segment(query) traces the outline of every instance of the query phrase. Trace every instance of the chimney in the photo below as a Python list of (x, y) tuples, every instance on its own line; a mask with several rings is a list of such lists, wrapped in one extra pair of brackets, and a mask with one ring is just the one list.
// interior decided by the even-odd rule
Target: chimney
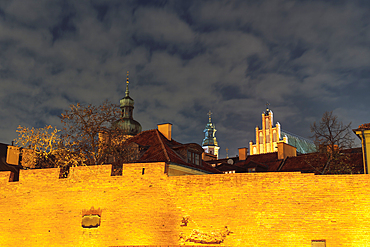
[(239, 150), (239, 160), (246, 160), (247, 158), (248, 148), (244, 147), (242, 148), (237, 149)]
[(11, 145), (7, 146), (7, 151), (6, 162), (9, 164), (13, 165), (17, 165), (19, 164), (19, 160), (20, 154), (21, 153), (20, 148), (15, 146), (9, 146)]
[(288, 157), (293, 157), (297, 156), (296, 147), (293, 146), (283, 142), (278, 142), (277, 147), (278, 145), (278, 159), (284, 159)]
[(172, 124), (170, 123), (165, 123), (161, 124), (158, 124), (158, 129), (167, 139), (171, 141), (172, 139)]

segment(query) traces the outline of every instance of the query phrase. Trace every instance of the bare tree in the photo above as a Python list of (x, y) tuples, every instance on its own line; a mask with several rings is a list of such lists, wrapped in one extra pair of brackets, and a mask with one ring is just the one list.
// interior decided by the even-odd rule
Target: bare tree
[(314, 122), (311, 126), (312, 138), (313, 138), (319, 153), (325, 154), (326, 158), (326, 163), (321, 172), (321, 174), (336, 173), (351, 173), (353, 168), (351, 163), (349, 159), (346, 155), (341, 155), (342, 151), (345, 149), (351, 148), (354, 142), (354, 138), (352, 136), (351, 123), (346, 125), (339, 121), (337, 116), (333, 115), (332, 111), (324, 113), (319, 123)]
[(37, 129), (18, 126), (19, 137), (15, 141), (16, 145), (23, 148), (23, 161), (22, 163), (25, 168), (37, 168), (60, 167), (68, 171), (69, 166), (74, 166), (86, 164), (90, 165), (102, 164), (105, 162), (110, 162), (118, 166), (125, 162), (137, 159), (140, 149), (138, 145), (126, 143), (127, 133), (114, 123), (120, 118), (121, 112), (118, 106), (105, 101), (104, 103), (98, 106), (77, 104), (72, 106), (61, 115), (61, 120), (64, 125), (63, 131), (49, 126)]
[(111, 151), (111, 147), (114, 143), (106, 140), (107, 138), (117, 131), (112, 125), (120, 117), (121, 113), (118, 106), (105, 101), (104, 103), (98, 106), (90, 105), (83, 105), (79, 104), (73, 105), (61, 115), (61, 120), (64, 125), (62, 135), (62, 139), (65, 147), (69, 150), (79, 155), (81, 162), (88, 164), (101, 164), (105, 162)]
[(19, 126), (17, 130), (18, 134), (18, 138), (14, 139), (14, 144), (19, 147), (23, 148), (22, 153), (22, 166), (25, 168), (56, 167), (63, 165), (61, 164), (56, 157), (60, 153), (60, 149), (59, 145), (60, 141), (60, 136), (59, 134), (60, 130), (49, 125), (42, 128), (30, 128)]

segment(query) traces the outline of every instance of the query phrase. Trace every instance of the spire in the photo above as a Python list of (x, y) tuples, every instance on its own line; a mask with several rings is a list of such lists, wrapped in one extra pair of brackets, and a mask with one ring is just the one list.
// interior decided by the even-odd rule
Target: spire
[(265, 116), (268, 116), (270, 114), (271, 110), (269, 108), (270, 103), (268, 102), (266, 102), (266, 111), (264, 113)]
[(212, 113), (209, 109), (209, 112), (207, 114), (209, 117), (209, 123), (211, 123), (211, 117)]
[(129, 86), (128, 88), (129, 82), (129, 71), (127, 71), (127, 76), (126, 85), (126, 89), (125, 96), (128, 97), (129, 95)]
[(210, 110), (207, 114), (209, 118), (209, 122), (207, 123), (206, 127), (203, 132), (205, 133), (205, 137), (202, 144), (204, 146), (218, 146), (217, 143), (215, 135), (215, 133), (217, 130), (216, 131), (215, 126), (212, 122), (211, 117), (212, 113)]
[(214, 124), (213, 125), (211, 117), (212, 113), (210, 110), (207, 114), (209, 119), (209, 121), (206, 126), (203, 132), (205, 133), (205, 138), (203, 139), (202, 146), (206, 153), (213, 154), (211, 155), (216, 155), (218, 160), (218, 152), (220, 147), (219, 147), (216, 139), (215, 132), (217, 131)]
[(129, 82), (129, 71), (127, 71), (126, 88), (125, 97), (120, 100), (120, 108), (121, 108), (123, 113), (123, 117), (127, 117), (132, 118), (132, 111), (134, 107), (134, 101), (129, 95), (129, 86), (128, 88)]
[(125, 97), (120, 100), (120, 107), (122, 112), (121, 119), (115, 122), (114, 124), (125, 131), (128, 135), (136, 135), (136, 134), (141, 132), (142, 128), (139, 122), (135, 121), (133, 118), (134, 101), (129, 95), (129, 90), (128, 86), (129, 82), (129, 71), (127, 71), (126, 88)]

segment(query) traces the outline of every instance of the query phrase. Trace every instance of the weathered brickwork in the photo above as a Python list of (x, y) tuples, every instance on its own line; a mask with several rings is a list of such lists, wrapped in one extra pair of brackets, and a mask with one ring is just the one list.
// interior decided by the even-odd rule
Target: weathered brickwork
[[(69, 178), (59, 179), (59, 169), (29, 170), (21, 170), (19, 182), (8, 182), (10, 172), (0, 172), (0, 246), (167, 246), (174, 246), (183, 244), (193, 246), (266, 246), (273, 247), (292, 246), (307, 247), (311, 246), (311, 240), (326, 239), (326, 246), (370, 246), (370, 175), (344, 175), (316, 176), (312, 174), (290, 173), (265, 173), (202, 175), (167, 177), (164, 173), (165, 163), (144, 163), (142, 164), (125, 164), (122, 176), (111, 176), (111, 166), (100, 166), (71, 168)], [(92, 207), (101, 209), (101, 223), (97, 228), (85, 228), (81, 227), (82, 213)]]

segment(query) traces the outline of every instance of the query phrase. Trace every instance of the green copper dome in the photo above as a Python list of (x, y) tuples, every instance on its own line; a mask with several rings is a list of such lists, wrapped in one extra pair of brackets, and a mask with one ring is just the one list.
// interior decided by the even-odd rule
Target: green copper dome
[(123, 130), (125, 134), (130, 135), (135, 135), (141, 132), (142, 130), (140, 123), (133, 119), (125, 118), (121, 118), (121, 119), (115, 122), (114, 125), (115, 126)]
[(123, 130), (126, 135), (135, 135), (141, 132), (142, 130), (140, 123), (133, 119), (134, 100), (129, 96), (129, 90), (128, 86), (129, 82), (128, 75), (127, 76), (127, 81), (126, 88), (125, 97), (120, 100), (120, 106), (122, 113), (120, 120), (114, 122), (113, 126), (117, 127)]

